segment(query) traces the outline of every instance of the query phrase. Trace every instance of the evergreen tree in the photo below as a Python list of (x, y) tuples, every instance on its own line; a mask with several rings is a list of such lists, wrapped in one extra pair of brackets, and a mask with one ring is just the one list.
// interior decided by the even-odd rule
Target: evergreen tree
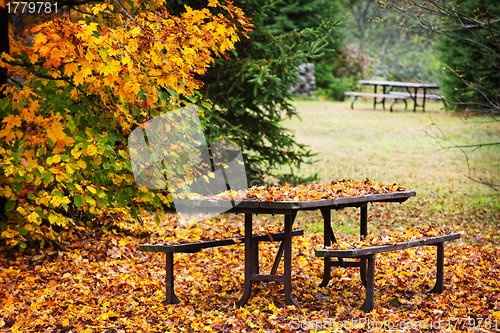
[[(273, 2), (268, 0), (256, 0), (244, 1), (238, 0), (233, 3), (243, 10), (255, 26), (248, 39), (244, 38), (237, 44), (229, 59), (217, 59), (211, 69), (200, 79), (204, 82), (204, 87), (200, 90), (203, 96), (210, 99), (214, 106), (212, 112), (207, 115), (208, 141), (218, 140), (220, 135), (242, 147), (250, 185), (258, 184), (268, 176), (273, 176), (283, 181), (307, 181), (315, 178), (300, 179), (295, 176), (280, 171), (282, 166), (298, 167), (305, 163), (311, 163), (312, 153), (303, 145), (296, 142), (292, 134), (280, 124), (287, 117), (298, 116), (291, 102), (292, 97), (287, 88), (297, 82), (296, 68), (302, 62), (306, 62), (318, 56), (328, 44), (328, 39), (337, 23), (332, 20), (321, 21), (312, 18), (307, 24), (295, 24), (299, 19), (272, 19), (279, 7), (273, 7)], [(170, 5), (170, 10), (175, 12), (183, 9), (183, 2), (195, 8), (197, 1), (189, 0)], [(307, 27), (314, 23), (315, 29)]]
[[(452, 36), (442, 34), (438, 39), (438, 56), (441, 62), (446, 66), (440, 79), (441, 93), (450, 100), (471, 103), (487, 103), (487, 100), (494, 101), (500, 90), (500, 47), (493, 31), (500, 29), (500, 24), (498, 20), (500, 16), (500, 2), (493, 0), (469, 0), (460, 3), (456, 10), (460, 13), (491, 26), (486, 28), (478, 26), (468, 27), (457, 29), (450, 32)], [(451, 24), (457, 25), (460, 23), (451, 20)], [(495, 23), (488, 23), (488, 21), (495, 21)]]

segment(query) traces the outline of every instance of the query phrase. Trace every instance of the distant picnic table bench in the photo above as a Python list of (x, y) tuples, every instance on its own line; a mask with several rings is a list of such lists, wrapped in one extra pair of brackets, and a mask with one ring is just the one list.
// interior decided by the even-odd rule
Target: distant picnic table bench
[[(356, 92), (347, 91), (343, 93), (349, 96), (353, 96), (353, 99), (351, 101), (351, 109), (353, 109), (353, 105), (355, 101), (356, 101), (358, 97), (374, 97), (374, 99), (378, 98), (382, 98), (382, 102), (375, 102), (378, 103), (384, 103), (386, 98), (394, 99), (393, 100), (392, 104), (391, 102), (390, 110), (392, 113), (393, 109), (393, 105), (399, 100), (403, 100), (405, 104), (405, 111), (407, 108), (407, 104), (406, 99), (409, 97), (405, 97), (389, 94), (378, 94), (374, 93)], [(385, 108), (385, 104), (383, 104), (384, 110)]]
[[(391, 113), (393, 110), (393, 106), (397, 100), (403, 100), (405, 103), (405, 110), (407, 107), (406, 99), (412, 99), (414, 102), (414, 113), (416, 110), (417, 106), (421, 106), (417, 103), (417, 98), (422, 98), (422, 108), (425, 112), (425, 103), (426, 99), (437, 99), (441, 100), (446, 104), (444, 99), (442, 96), (434, 94), (428, 94), (428, 89), (438, 89), (437, 84), (404, 82), (392, 81), (370, 80), (359, 80), (358, 83), (362, 85), (374, 85), (374, 93), (356, 92), (345, 92), (344, 95), (353, 96), (351, 103), (351, 109), (358, 96), (359, 97), (374, 97), (374, 109), (376, 108), (376, 104), (382, 104), (385, 110), (385, 99), (389, 98), (393, 99), (390, 109)], [(393, 91), (394, 88), (400, 88), (406, 90), (402, 92)], [(382, 93), (377, 93), (378, 86), (382, 86)], [(423, 93), (419, 95), (418, 90), (423, 88)], [(377, 102), (377, 98), (381, 98), (381, 100)]]

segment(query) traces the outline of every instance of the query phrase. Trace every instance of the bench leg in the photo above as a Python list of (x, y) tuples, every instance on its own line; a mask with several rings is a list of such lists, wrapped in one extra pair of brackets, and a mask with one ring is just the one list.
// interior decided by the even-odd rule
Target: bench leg
[(351, 109), (353, 109), (353, 105), (356, 100), (357, 100), (357, 96), (354, 96), (351, 102)]
[[(365, 312), (372, 312), (374, 305), (374, 285), (375, 263), (375, 255), (369, 255), (362, 259), (362, 264), (361, 269), (365, 268), (367, 272), (365, 289), (366, 291), (365, 301), (361, 309)], [(363, 261), (367, 262), (367, 265), (363, 265)]]
[(436, 266), (437, 270), (436, 275), (436, 283), (434, 287), (428, 292), (437, 293), (442, 293), (443, 291), (444, 268), (444, 244), (443, 242), (436, 244), (437, 250), (437, 261)]
[(253, 246), (252, 237), (252, 214), (246, 212), (245, 217), (245, 271), (244, 294), (238, 302), (236, 307), (241, 307), (247, 302), (250, 297), (252, 289), (252, 280), (251, 278), (253, 266), (252, 260), (253, 256), (253, 252), (252, 250)]
[(284, 245), (284, 272), (283, 276), (284, 282), (284, 294), (288, 305), (292, 305), (299, 306), (299, 305), (293, 298), (291, 291), (291, 278), (292, 248), (292, 238), (291, 236), (292, 226), (296, 216), (296, 212), (295, 214), (285, 215), (285, 226), (284, 231), (285, 233), (283, 241)]
[(174, 253), (170, 252), (166, 254), (166, 296), (165, 303), (168, 304), (177, 304), (181, 302), (177, 297), (175, 294), (174, 289), (174, 285), (173, 262), (173, 254)]

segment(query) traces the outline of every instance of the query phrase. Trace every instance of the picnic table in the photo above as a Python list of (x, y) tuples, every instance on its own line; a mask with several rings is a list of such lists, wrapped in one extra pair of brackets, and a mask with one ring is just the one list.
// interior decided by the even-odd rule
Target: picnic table
[[(235, 206), (233, 201), (225, 200), (189, 200), (189, 206), (196, 207), (198, 211), (210, 212), (220, 211), (220, 207), (228, 207), (228, 202), (233, 204), (231, 209), (226, 213), (245, 213), (244, 226), (244, 237), (236, 239), (213, 240), (175, 245), (141, 245), (141, 250), (148, 252), (166, 252), (166, 304), (172, 304), (181, 303), (174, 292), (174, 272), (173, 253), (194, 253), (206, 248), (230, 245), (244, 242), (244, 292), (236, 306), (243, 306), (250, 299), (253, 281), (267, 281), (282, 282), (284, 286), (284, 295), (288, 305), (298, 305), (292, 295), (291, 273), (292, 269), (292, 237), (303, 235), (303, 230), (291, 230), (298, 211), (320, 209), (324, 224), (324, 247), (316, 250), (315, 256), (324, 258), (324, 277), (319, 286), (326, 287), (331, 279), (331, 267), (359, 267), (361, 280), (366, 290), (365, 302), (361, 309), (369, 313), (374, 307), (375, 254), (422, 246), (437, 246), (436, 259), (436, 283), (430, 292), (442, 293), (443, 289), (444, 253), (444, 242), (460, 238), (460, 233), (455, 233), (439, 236), (428, 237), (395, 243), (371, 246), (360, 249), (335, 249), (330, 247), (336, 240), (331, 224), (331, 209), (338, 210), (348, 207), (360, 208), (360, 239), (364, 239), (368, 234), (368, 204), (378, 202), (397, 202), (401, 203), (416, 195), (415, 191), (404, 190), (384, 193), (305, 201), (268, 201), (244, 200)], [(253, 215), (272, 214), (284, 215), (284, 232), (265, 235), (253, 235)], [(279, 241), (280, 245), (270, 274), (259, 274), (259, 253), (258, 248), (261, 241)], [(284, 257), (283, 274), (276, 274), (282, 257)], [(345, 258), (352, 258), (356, 261), (344, 261)], [(331, 260), (332, 256), (338, 260)]]
[[(228, 213), (245, 213), (245, 219), (245, 243), (244, 294), (236, 305), (241, 306), (247, 302), (251, 295), (252, 281), (278, 281), (284, 283), (284, 296), (289, 305), (298, 305), (291, 294), (292, 248), (292, 227), (296, 216), (299, 211), (320, 209), (324, 220), (324, 246), (330, 245), (335, 238), (331, 225), (331, 209), (337, 210), (349, 207), (360, 208), (360, 236), (366, 236), (368, 232), (367, 207), (369, 203), (380, 202), (404, 202), (409, 198), (416, 195), (415, 191), (401, 191), (353, 197), (342, 197), (334, 199), (328, 199), (309, 201), (277, 201), (273, 202), (263, 201), (242, 201), (235, 207), (228, 211)], [(258, 214), (277, 214), (284, 215), (284, 236), (270, 274), (258, 274), (258, 263), (254, 248), (258, 243), (252, 242), (253, 216)], [(195, 205), (207, 212), (227, 203), (219, 200), (192, 200), (191, 204)], [(324, 262), (324, 279), (320, 286), (326, 286), (330, 278), (331, 267), (342, 265), (325, 257)], [(349, 267), (360, 267), (363, 275), (366, 270), (366, 260), (362, 259), (357, 263), (349, 261)], [(276, 271), (282, 254), (284, 258), (283, 275), (277, 275)]]
[[(441, 96), (434, 94), (429, 94), (427, 89), (437, 89), (438, 85), (430, 83), (417, 83), (392, 81), (374, 80), (359, 80), (358, 83), (362, 85), (370, 85), (374, 86), (374, 93), (347, 92), (344, 94), (354, 96), (354, 101), (358, 96), (373, 97), (374, 99), (374, 110), (377, 104), (382, 104), (385, 110), (385, 98), (393, 98), (395, 102), (398, 99), (412, 99), (414, 102), (414, 107), (413, 111), (416, 111), (417, 106), (421, 106), (417, 102), (417, 98), (422, 98), (422, 107), (425, 111), (425, 103), (426, 99), (439, 99), (445, 101)], [(400, 88), (406, 90), (402, 92), (397, 92), (392, 90), (395, 88)], [(382, 86), (382, 92), (378, 94), (377, 90), (378, 86)], [(419, 89), (422, 89), (423, 94), (419, 94)], [(381, 101), (377, 101), (377, 98), (381, 98)], [(392, 110), (392, 104), (391, 106), (391, 112)]]

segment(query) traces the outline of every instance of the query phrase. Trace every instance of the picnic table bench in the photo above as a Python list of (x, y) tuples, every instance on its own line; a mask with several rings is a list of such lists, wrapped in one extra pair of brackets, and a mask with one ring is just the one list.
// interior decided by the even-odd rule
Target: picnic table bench
[[(343, 93), (346, 95), (355, 96), (354, 97), (351, 103), (351, 108), (353, 108), (353, 103), (356, 101), (357, 97), (374, 97), (374, 110), (377, 104), (382, 104), (385, 110), (385, 99), (389, 98), (393, 99), (390, 110), (392, 112), (392, 108), (398, 98), (405, 101), (405, 111), (406, 109), (406, 99), (412, 99), (414, 102), (414, 107), (413, 111), (415, 112), (417, 106), (421, 106), (417, 102), (417, 98), (422, 98), (422, 109), (425, 110), (425, 101), (427, 98), (444, 100), (441, 96), (427, 93), (427, 89), (437, 89), (438, 87), (436, 84), (424, 83), (400, 82), (396, 81), (370, 80), (359, 80), (358, 83), (362, 85), (371, 85), (375, 88), (373, 93), (349, 92)], [(406, 92), (397, 92), (391, 91), (395, 88), (398, 88), (406, 90)], [(382, 93), (377, 93), (377, 87), (382, 86)], [(423, 94), (418, 93), (418, 89), (423, 89)], [(377, 101), (377, 98), (381, 98), (381, 101)]]
[[(361, 279), (366, 291), (365, 301), (362, 307), (363, 311), (368, 312), (372, 311), (374, 304), (374, 287), (375, 265), (375, 254), (394, 251), (422, 246), (437, 246), (436, 277), (436, 285), (428, 292), (443, 293), (444, 263), (444, 242), (459, 239), (461, 233), (452, 233), (447, 235), (435, 237), (431, 237), (392, 244), (388, 245), (372, 246), (360, 249), (348, 249), (344, 250), (326, 249), (321, 249), (314, 251), (317, 257), (329, 258), (333, 257), (340, 258), (336, 265), (346, 267), (350, 266), (353, 262), (343, 262), (342, 258), (356, 258), (360, 259), (360, 271)], [(354, 262), (356, 267), (358, 262)]]
[(443, 102), (446, 107), (446, 102), (444, 97), (440, 95), (432, 94), (417, 94), (413, 93), (403, 92), (390, 91), (388, 95), (394, 95), (403, 98), (409, 98), (414, 99), (412, 98), (417, 98), (434, 99), (443, 101)]
[[(155, 244), (146, 244), (140, 245), (140, 250), (144, 252), (157, 252), (166, 254), (166, 304), (177, 304), (181, 302), (175, 294), (174, 285), (174, 260), (173, 253), (194, 253), (199, 252), (203, 249), (233, 245), (245, 242), (245, 237), (232, 238), (197, 242), (189, 242), (175, 245)], [(283, 246), (284, 232), (278, 233), (266, 234), (262, 235), (252, 236), (251, 241), (253, 243), (252, 250), (253, 263), (252, 270), (252, 274), (259, 274), (258, 257), (258, 243), (265, 241), (282, 241), (271, 270), (270, 275), (276, 275), (277, 270), (283, 253)], [(299, 236), (303, 235), (303, 230), (298, 229), (291, 232), (291, 236)]]
[[(355, 92), (347, 91), (343, 93), (349, 96), (353, 96), (353, 98), (351, 101), (351, 109), (353, 109), (353, 105), (355, 101), (356, 101), (358, 97), (368, 97), (381, 98), (385, 101), (385, 98), (389, 98), (393, 99), (393, 103), (392, 101), (390, 108), (390, 111), (393, 112), (393, 105), (399, 100), (403, 100), (405, 104), (405, 111), (407, 108), (407, 104), (406, 99), (411, 97), (409, 96), (399, 96), (392, 94), (379, 94), (375, 93)], [(383, 106), (385, 110), (385, 103)]]

